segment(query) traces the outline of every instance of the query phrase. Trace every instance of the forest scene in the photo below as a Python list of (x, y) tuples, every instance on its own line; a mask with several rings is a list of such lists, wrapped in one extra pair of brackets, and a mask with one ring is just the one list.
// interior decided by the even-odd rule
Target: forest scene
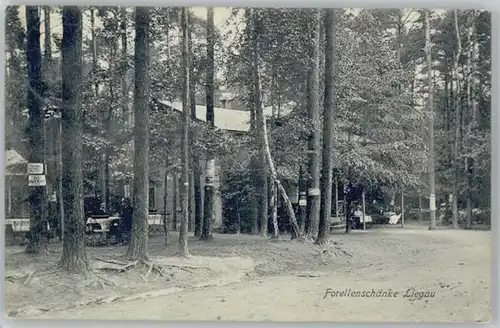
[(5, 8), (5, 69), (4, 224), (4, 312), (9, 318), (200, 321), (485, 322), (490, 321), (491, 265), (491, 12), (474, 9), (421, 9), (173, 7), (59, 6), (11, 6)]

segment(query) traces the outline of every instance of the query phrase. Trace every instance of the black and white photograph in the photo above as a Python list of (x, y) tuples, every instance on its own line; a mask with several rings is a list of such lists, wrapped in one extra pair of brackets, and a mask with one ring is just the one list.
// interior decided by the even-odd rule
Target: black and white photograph
[(4, 65), (4, 215), (1, 221), (4, 242), (3, 297), (5, 319), (304, 322), (488, 323), (491, 319), (492, 270), (491, 183), (492, 14), (482, 9), (379, 8), (349, 8), (96, 6), (12, 5), (4, 7), (5, 24)]

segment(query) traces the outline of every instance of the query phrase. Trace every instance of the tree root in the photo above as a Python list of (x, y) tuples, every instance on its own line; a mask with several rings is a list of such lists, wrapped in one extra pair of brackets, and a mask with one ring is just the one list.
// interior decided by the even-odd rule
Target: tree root
[(164, 270), (163, 266), (146, 260), (136, 260), (126, 263), (110, 259), (97, 258), (96, 260), (105, 263), (105, 265), (100, 265), (96, 270), (108, 271), (112, 271), (122, 273), (132, 269), (136, 268), (140, 265), (146, 267), (147, 269), (145, 274), (140, 276), (143, 281), (146, 282), (149, 275), (154, 272), (157, 273), (157, 280), (159, 276), (164, 277)]

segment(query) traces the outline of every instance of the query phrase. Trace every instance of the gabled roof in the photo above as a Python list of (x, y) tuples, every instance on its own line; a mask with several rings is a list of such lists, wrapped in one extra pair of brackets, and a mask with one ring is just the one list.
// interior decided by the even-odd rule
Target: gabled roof
[[(214, 119), (216, 128), (224, 130), (243, 132), (248, 132), (250, 129), (250, 111), (235, 110), (226, 108), (214, 107)], [(196, 105), (196, 118), (201, 121), (206, 121), (206, 105)], [(179, 112), (182, 112), (182, 102), (177, 102), (159, 101), (159, 103), (170, 107)], [(282, 106), (280, 113), (282, 115), (286, 115), (290, 113), (293, 108), (290, 106)], [(264, 108), (264, 114), (267, 118), (272, 116), (272, 107), (269, 106)]]

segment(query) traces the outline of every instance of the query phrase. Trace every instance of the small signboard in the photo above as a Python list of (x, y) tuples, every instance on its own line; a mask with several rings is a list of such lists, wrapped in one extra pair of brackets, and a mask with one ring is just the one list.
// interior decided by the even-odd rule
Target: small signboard
[(41, 174), (39, 175), (29, 175), (28, 178), (28, 185), (31, 186), (45, 186), (46, 184), (46, 179), (45, 175)]
[(306, 206), (307, 204), (307, 200), (305, 199), (299, 199), (299, 206)]
[(436, 209), (436, 202), (435, 195), (433, 194), (431, 194), (429, 198), (429, 207), (431, 211), (435, 211)]
[(28, 163), (28, 165), (27, 170), (29, 175), (44, 174), (44, 164), (42, 163)]
[(320, 194), (320, 189), (318, 188), (310, 188), (308, 191), (308, 195), (311, 196), (319, 196)]

